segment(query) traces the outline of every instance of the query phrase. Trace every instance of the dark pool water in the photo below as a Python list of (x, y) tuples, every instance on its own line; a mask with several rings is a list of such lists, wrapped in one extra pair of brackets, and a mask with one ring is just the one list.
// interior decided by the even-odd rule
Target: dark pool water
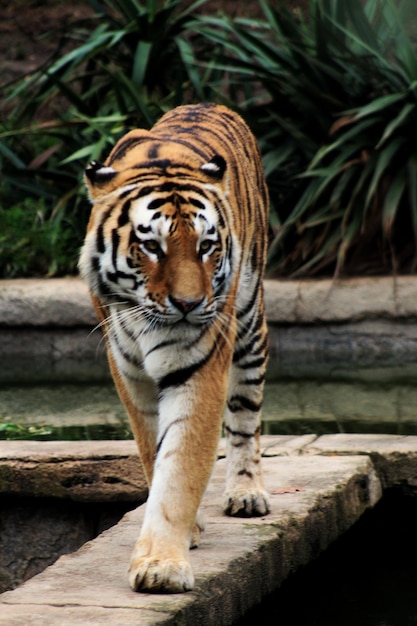
[(379, 504), (371, 511), (367, 512), (355, 526), (338, 540), (319, 558), (288, 579), (279, 590), (271, 595), (239, 621), (234, 626), (249, 626), (261, 624), (265, 626), (417, 626), (417, 498), (407, 497), (393, 491), (387, 493)]

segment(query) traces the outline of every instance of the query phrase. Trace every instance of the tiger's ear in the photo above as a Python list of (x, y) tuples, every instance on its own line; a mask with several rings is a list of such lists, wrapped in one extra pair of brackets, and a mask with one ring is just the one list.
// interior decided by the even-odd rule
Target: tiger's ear
[(117, 173), (117, 171), (110, 167), (106, 166), (100, 162), (96, 161), (91, 161), (85, 172), (87, 178), (91, 184), (103, 184), (107, 182), (113, 178)]
[(226, 162), (224, 158), (220, 155), (216, 154), (211, 160), (201, 166), (200, 170), (202, 171), (212, 178), (216, 180), (221, 180), (223, 177), (226, 170)]
[(85, 172), (85, 177), (90, 199), (96, 198), (102, 195), (105, 190), (103, 187), (108, 183), (119, 173), (111, 167), (105, 165), (97, 161), (91, 161)]

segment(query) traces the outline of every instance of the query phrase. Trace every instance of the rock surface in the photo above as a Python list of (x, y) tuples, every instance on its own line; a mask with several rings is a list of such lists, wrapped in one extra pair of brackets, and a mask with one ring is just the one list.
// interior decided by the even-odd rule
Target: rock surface
[[(415, 489), (417, 449), (417, 437), (401, 437), (365, 435), (336, 435), (317, 438), (313, 435), (301, 437), (263, 437), (262, 442), (266, 486), (272, 496), (272, 513), (264, 518), (250, 519), (227, 518), (220, 513), (226, 461), (221, 458), (216, 464), (204, 501), (207, 526), (200, 548), (191, 552), (191, 557), (196, 579), (196, 588), (188, 594), (166, 595), (133, 593), (127, 585), (126, 571), (131, 549), (137, 536), (145, 505), (127, 513), (119, 523), (74, 553), (62, 557), (53, 565), (18, 588), (0, 595), (0, 624), (19, 626), (24, 623), (42, 626), (82, 624), (87, 620), (93, 625), (114, 624), (121, 626), (135, 624), (188, 624), (223, 625), (232, 624), (249, 608), (261, 600), (264, 595), (276, 588), (297, 568), (313, 559), (357, 520), (367, 508), (371, 507), (380, 499), (384, 488), (397, 487)], [(113, 444), (107, 441), (108, 453)], [(17, 445), (13, 453), (19, 456)]]

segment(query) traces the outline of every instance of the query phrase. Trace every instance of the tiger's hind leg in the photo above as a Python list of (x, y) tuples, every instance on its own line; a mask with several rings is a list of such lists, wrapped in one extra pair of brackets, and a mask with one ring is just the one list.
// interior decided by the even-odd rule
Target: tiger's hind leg
[(227, 515), (246, 517), (266, 515), (270, 510), (269, 497), (264, 486), (262, 472), (260, 446), (260, 422), (266, 364), (267, 339), (265, 322), (260, 331), (253, 335), (248, 347), (237, 346), (230, 375), (228, 399), (224, 417), (224, 425), (226, 440), (227, 471), (224, 510)]

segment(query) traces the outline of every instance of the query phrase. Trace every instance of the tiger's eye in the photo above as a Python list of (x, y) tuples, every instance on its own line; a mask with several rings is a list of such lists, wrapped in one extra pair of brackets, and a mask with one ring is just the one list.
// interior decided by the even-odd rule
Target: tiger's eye
[(199, 250), (201, 254), (205, 254), (206, 253), (213, 247), (214, 243), (213, 241), (206, 239), (208, 240), (204, 240), (200, 243), (200, 247)]
[(161, 252), (161, 248), (159, 243), (155, 240), (149, 239), (151, 240), (143, 241), (142, 245), (147, 251), (155, 254), (159, 254)]

